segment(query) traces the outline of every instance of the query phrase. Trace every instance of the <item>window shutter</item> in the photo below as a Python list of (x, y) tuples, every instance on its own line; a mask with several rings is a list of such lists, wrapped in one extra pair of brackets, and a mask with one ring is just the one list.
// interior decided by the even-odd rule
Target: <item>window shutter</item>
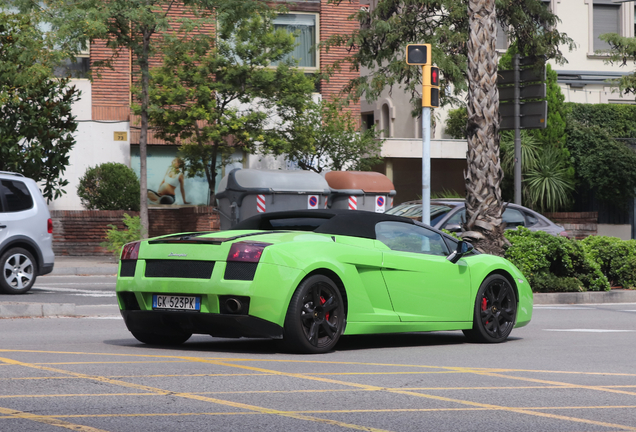
[(605, 4), (600, 5), (595, 2), (593, 9), (593, 18), (594, 26), (593, 30), (594, 42), (594, 50), (598, 50), (609, 49), (609, 44), (599, 39), (599, 36), (606, 33), (620, 33), (620, 6), (609, 5)]

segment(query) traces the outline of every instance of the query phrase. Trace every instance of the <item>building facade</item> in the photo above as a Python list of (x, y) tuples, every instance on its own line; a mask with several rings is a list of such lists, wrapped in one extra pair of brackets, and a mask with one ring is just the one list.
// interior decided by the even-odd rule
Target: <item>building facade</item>
[[(81, 100), (73, 106), (73, 110), (79, 124), (76, 134), (76, 143), (70, 155), (70, 163), (64, 175), (69, 181), (65, 195), (52, 202), (49, 206), (51, 210), (82, 210), (82, 206), (76, 191), (79, 180), (88, 168), (106, 162), (120, 162), (139, 171), (139, 123), (130, 110), (133, 99), (131, 88), (136, 77), (130, 50), (122, 49), (117, 54), (110, 69), (95, 70), (92, 82), (87, 79), (74, 79), (71, 84), (75, 85), (82, 91)], [(349, 54), (345, 49), (332, 49), (328, 52), (317, 44), (336, 33), (351, 32), (357, 27), (357, 22), (346, 19), (360, 7), (357, 0), (337, 5), (329, 4), (328, 0), (307, 0), (286, 3), (289, 12), (276, 20), (275, 25), (297, 33), (297, 46), (292, 55), (299, 60), (299, 67), (309, 74), (324, 70), (327, 66)], [(150, 134), (148, 140), (148, 187), (158, 186), (177, 151), (177, 146), (170, 145)], [(114, 52), (106, 47), (104, 41), (97, 41), (73, 64), (67, 66), (75, 71), (86, 72), (96, 61), (111, 58)], [(357, 74), (344, 69), (328, 81), (321, 81), (313, 99), (331, 98), (339, 94), (342, 87)], [(285, 166), (282, 158), (236, 153), (234, 165), (252, 168), (273, 169)], [(209, 195), (206, 182), (202, 179), (186, 179), (188, 195), (195, 199), (188, 198), (189, 204), (209, 204), (206, 200)], [(184, 200), (177, 194), (174, 205), (184, 205)], [(357, 113), (360, 105), (355, 104), (349, 107)], [(224, 173), (219, 170), (218, 177)]]

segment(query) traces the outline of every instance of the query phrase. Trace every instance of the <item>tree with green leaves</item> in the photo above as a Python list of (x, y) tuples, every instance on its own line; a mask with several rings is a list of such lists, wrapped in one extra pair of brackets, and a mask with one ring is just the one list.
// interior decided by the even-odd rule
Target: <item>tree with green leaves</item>
[(452, 0), (431, 1), (380, 0), (373, 9), (360, 11), (355, 15), (362, 27), (351, 35), (336, 35), (328, 41), (328, 46), (344, 46), (356, 49), (347, 60), (352, 62), (354, 68), (366, 67), (371, 74), (353, 80), (347, 88), (354, 97), (364, 97), (368, 100), (375, 100), (384, 89), (400, 84), (411, 94), (414, 115), (419, 115), (421, 108), (421, 75), (419, 67), (405, 65), (404, 50), (407, 43), (430, 43), (432, 47), (432, 60), (440, 69), (442, 77), (441, 98), (442, 104), (454, 103), (468, 90), (468, 168), (465, 174), (467, 186), (467, 229), (480, 250), (501, 254), (504, 241), (501, 214), (502, 207), (500, 185), (502, 176), (499, 164), (498, 121), (498, 103), (496, 85), (496, 57), (495, 44), (497, 23), (504, 29), (510, 42), (516, 43), (521, 53), (544, 55), (548, 58), (564, 61), (560, 46), (574, 47), (572, 39), (556, 30), (558, 18), (538, 0)]
[(195, 34), (186, 39), (167, 35), (163, 53), (163, 65), (152, 71), (149, 96), (149, 121), (158, 135), (172, 143), (180, 143), (180, 154), (186, 163), (186, 170), (192, 175), (205, 174), (211, 193), (211, 203), (215, 202), (216, 171), (220, 164), (237, 149), (250, 153), (257, 151), (279, 153), (286, 148), (286, 139), (279, 131), (280, 126), (298, 117), (308, 102), (314, 83), (284, 57), (294, 49), (294, 36), (283, 30), (274, 28), (273, 21), (277, 14), (272, 10), (239, 18), (219, 21), (217, 35)]
[[(140, 116), (141, 127), (140, 134), (140, 218), (144, 232), (148, 232), (148, 206), (146, 197), (147, 183), (147, 149), (150, 67), (150, 61), (161, 52), (162, 34), (167, 33), (184, 35), (198, 28), (205, 32), (211, 31), (215, 18), (222, 17), (230, 22), (257, 11), (270, 9), (268, 4), (257, 0), (190, 0), (179, 3), (174, 0), (50, 0), (46, 2), (45, 15), (59, 41), (69, 47), (87, 46), (91, 41), (100, 40), (106, 41), (106, 45), (113, 50), (111, 58), (93, 63), (93, 67), (97, 69), (109, 67), (117, 56), (131, 54), (134, 70), (138, 72)], [(33, 0), (13, 0), (10, 2), (16, 4), (23, 10), (40, 10), (40, 2)]]
[[(630, 62), (636, 64), (636, 37), (624, 37), (614, 33), (600, 35), (600, 38), (610, 45), (609, 57), (607, 61), (613, 64), (617, 62), (621, 66), (626, 66)], [(631, 94), (636, 95), (636, 70), (632, 73), (626, 75), (615, 81), (619, 86), (620, 90), (625, 94)]]
[(311, 170), (319, 173), (326, 169), (337, 171), (346, 170), (356, 170), (363, 171), (368, 170), (381, 161), (380, 152), (383, 140), (378, 140), (379, 132), (373, 127), (363, 131), (351, 111), (342, 106), (339, 100), (335, 99), (311, 104), (309, 108), (300, 116), (294, 118), (288, 128), (289, 148), (285, 151), (288, 160), (295, 162), (304, 170)]
[(68, 79), (57, 79), (53, 73), (62, 53), (53, 49), (53, 44), (38, 27), (31, 16), (24, 14), (11, 14), (0, 12), (0, 119), (0, 170), (17, 172), (43, 183), (43, 196), (49, 201), (59, 197), (65, 192), (62, 188), (69, 183), (62, 176), (69, 161), (69, 153), (75, 142), (73, 134), (77, 127), (71, 108), (72, 104), (79, 99), (79, 91), (73, 86), (68, 86)]

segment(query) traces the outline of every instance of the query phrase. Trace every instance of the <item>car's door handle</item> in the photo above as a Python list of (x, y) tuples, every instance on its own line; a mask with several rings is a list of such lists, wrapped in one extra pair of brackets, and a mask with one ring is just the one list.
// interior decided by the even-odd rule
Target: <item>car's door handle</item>
[(5, 225), (0, 225), (0, 229), (8, 227)]

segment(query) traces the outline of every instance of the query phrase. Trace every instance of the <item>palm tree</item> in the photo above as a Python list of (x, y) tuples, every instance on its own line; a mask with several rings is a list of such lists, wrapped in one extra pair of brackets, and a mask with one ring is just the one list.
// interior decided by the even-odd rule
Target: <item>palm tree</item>
[(505, 226), (502, 220), (502, 209), (503, 205), (500, 186), (503, 176), (499, 158), (498, 117), (499, 104), (496, 83), (497, 75), (496, 26), (495, 0), (469, 0), (468, 5), (469, 20), (468, 61), (468, 96), (467, 109), (468, 113), (467, 134), (468, 144), (467, 159), (468, 165), (465, 174), (467, 219), (462, 236), (472, 240), (479, 251), (503, 256), (503, 248), (505, 241), (503, 234)]

